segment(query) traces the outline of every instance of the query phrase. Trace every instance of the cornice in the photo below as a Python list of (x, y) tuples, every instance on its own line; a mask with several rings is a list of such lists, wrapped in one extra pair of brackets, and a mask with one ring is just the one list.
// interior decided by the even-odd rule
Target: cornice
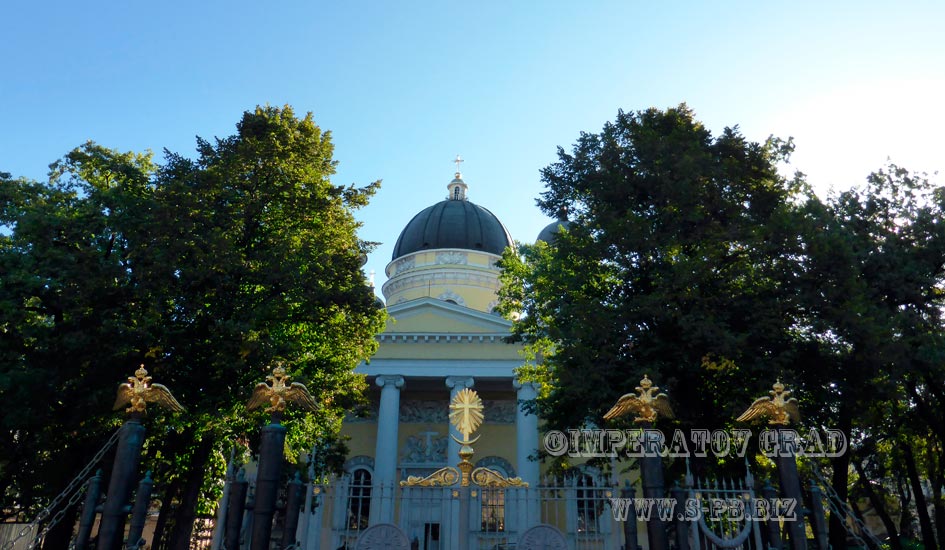
[(474, 343), (505, 343), (504, 339), (508, 337), (511, 333), (383, 333), (376, 336), (377, 342), (383, 343), (439, 344)]

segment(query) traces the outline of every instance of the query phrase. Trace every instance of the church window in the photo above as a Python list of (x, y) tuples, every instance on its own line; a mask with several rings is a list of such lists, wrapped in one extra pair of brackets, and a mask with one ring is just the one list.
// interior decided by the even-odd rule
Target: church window
[(454, 188), (454, 197), (453, 195), (454, 200), (459, 200), (460, 198), (460, 188), (461, 187), (457, 186), (455, 187)]
[(359, 468), (354, 470), (351, 474), (348, 496), (348, 513), (347, 526), (349, 530), (357, 530), (366, 529), (368, 525), (370, 513), (371, 491), (372, 477), (370, 471), (365, 468)]
[(488, 488), (483, 487), (481, 493), (482, 497), (481, 504), (481, 531), (486, 532), (505, 532), (505, 508), (504, 489)]
[(585, 474), (581, 474), (577, 479), (576, 501), (577, 507), (577, 528), (578, 532), (589, 533), (596, 533), (597, 531), (600, 499), (598, 497), (598, 490), (594, 489), (595, 484), (592, 476)]

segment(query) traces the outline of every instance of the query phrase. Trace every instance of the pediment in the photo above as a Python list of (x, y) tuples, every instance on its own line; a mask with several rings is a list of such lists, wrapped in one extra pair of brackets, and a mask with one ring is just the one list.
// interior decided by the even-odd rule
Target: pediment
[(419, 334), (509, 334), (512, 323), (498, 315), (486, 313), (433, 298), (425, 297), (387, 307), (389, 318), (385, 334), (406, 333)]

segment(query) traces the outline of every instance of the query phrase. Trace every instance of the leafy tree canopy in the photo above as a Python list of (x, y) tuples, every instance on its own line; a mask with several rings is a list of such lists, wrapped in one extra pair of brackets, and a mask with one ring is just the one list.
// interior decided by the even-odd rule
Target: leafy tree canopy
[[(647, 373), (671, 397), (679, 427), (712, 429), (729, 426), (754, 397), (765, 394), (776, 377), (786, 382), (800, 399), (804, 424), (842, 429), (851, 441), (851, 451), (825, 465), (832, 471), (831, 485), (842, 500), (847, 498), (853, 466), (857, 494), (868, 496), (889, 528), (893, 547), (901, 547), (880, 488), (899, 487), (898, 495), (913, 493), (924, 544), (934, 548), (933, 524), (926, 511), (921, 478), (930, 485), (938, 530), (945, 528), (945, 475), (939, 455), (945, 441), (945, 226), (945, 193), (922, 176), (891, 164), (869, 176), (865, 184), (823, 200), (813, 194), (799, 174), (784, 178), (778, 169), (794, 148), (790, 141), (748, 142), (732, 127), (713, 137), (683, 105), (663, 111), (622, 112), (598, 134), (582, 134), (570, 153), (559, 148), (559, 161), (541, 171), (547, 189), (537, 203), (550, 216), (566, 211), (569, 222), (550, 243), (527, 244), (504, 254), (500, 311), (515, 319), (514, 336), (524, 341), (529, 362), (519, 373), (545, 384), (536, 406), (553, 429), (601, 423), (602, 414)], [(832, 515), (831, 540), (836, 547), (845, 544), (845, 525)]]
[(734, 415), (734, 403), (746, 403), (748, 383), (789, 365), (787, 338), (789, 304), (778, 292), (787, 247), (790, 206), (804, 186), (800, 179), (785, 180), (775, 166), (791, 152), (790, 142), (750, 143), (731, 127), (714, 138), (685, 105), (665, 111), (623, 112), (599, 134), (582, 134), (570, 155), (559, 148), (559, 161), (541, 172), (547, 188), (538, 204), (548, 215), (567, 209), (570, 224), (551, 245), (541, 242), (504, 257), (503, 311), (523, 313), (514, 330), (534, 349), (542, 349), (545, 364), (531, 374), (550, 382), (551, 392), (540, 404), (543, 413), (554, 425), (573, 426), (596, 421), (621, 394), (632, 390), (645, 372), (670, 391), (683, 423), (705, 426), (706, 418)]
[(157, 381), (169, 386), (188, 412), (173, 417), (155, 410), (145, 451), (158, 480), (176, 481), (182, 502), (205, 485), (205, 465), (239, 439), (255, 432), (263, 414), (246, 415), (244, 405), (254, 384), (262, 381), (276, 360), (285, 360), (294, 379), (305, 383), (321, 405), (318, 413), (290, 417), (290, 456), (334, 440), (344, 411), (359, 398), (364, 385), (353, 366), (372, 355), (385, 318), (361, 272), (361, 258), (373, 244), (359, 240), (353, 211), (367, 204), (380, 182), (361, 187), (334, 185), (329, 178), (336, 172), (330, 133), (321, 131), (310, 115), (298, 118), (291, 108), (262, 107), (244, 114), (234, 135), (212, 141), (198, 139), (196, 159), (165, 151), (165, 161), (156, 164), (150, 154), (123, 153), (88, 142), (52, 165), (49, 180), (41, 183), (3, 175), (0, 184), (0, 270), (0, 400), (15, 404), (0, 418), (0, 510), (20, 510), (41, 503), (67, 482), (72, 468), (87, 459), (121, 418), (110, 410), (116, 386), (142, 362)]

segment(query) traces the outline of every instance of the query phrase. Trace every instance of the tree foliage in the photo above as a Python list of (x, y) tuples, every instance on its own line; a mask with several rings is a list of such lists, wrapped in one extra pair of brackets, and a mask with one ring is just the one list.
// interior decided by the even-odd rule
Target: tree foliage
[(44, 501), (67, 481), (71, 467), (102, 442), (102, 434), (121, 420), (109, 410), (116, 386), (141, 363), (188, 408), (174, 418), (154, 410), (146, 458), (186, 509), (207, 486), (205, 468), (238, 440), (248, 441), (264, 416), (246, 413), (244, 405), (254, 384), (262, 381), (276, 360), (285, 361), (293, 378), (305, 383), (322, 406), (316, 414), (291, 416), (288, 458), (335, 440), (343, 411), (358, 399), (365, 384), (352, 368), (373, 353), (384, 318), (361, 272), (361, 258), (373, 245), (358, 239), (353, 211), (365, 205), (380, 183), (359, 187), (334, 185), (329, 178), (336, 171), (330, 134), (321, 130), (309, 115), (298, 118), (290, 108), (263, 107), (244, 114), (233, 136), (211, 141), (198, 139), (195, 160), (168, 151), (160, 165), (147, 154), (122, 153), (88, 142), (52, 166), (48, 183), (2, 177), (0, 223), (8, 229), (0, 238), (0, 398), (19, 407), (3, 415), (0, 436), (5, 439), (0, 458), (1, 510), (19, 510)]
[(683, 422), (691, 424), (721, 413), (732, 416), (734, 403), (748, 399), (746, 384), (790, 365), (786, 338), (791, 304), (778, 291), (784, 262), (789, 204), (799, 189), (800, 181), (785, 181), (774, 164), (791, 150), (789, 142), (749, 143), (733, 128), (714, 138), (683, 106), (666, 111), (622, 112), (598, 134), (582, 134), (570, 155), (559, 149), (559, 161), (541, 172), (547, 188), (538, 205), (548, 213), (567, 209), (571, 223), (553, 242), (522, 246), (522, 255), (506, 254), (502, 308), (523, 313), (514, 330), (531, 345), (543, 346), (552, 390), (542, 404), (543, 415), (555, 425), (572, 426), (594, 421), (623, 393), (632, 389), (645, 372), (672, 391), (673, 400), (687, 404), (678, 411)]
[[(647, 373), (672, 398), (680, 427), (712, 429), (728, 426), (756, 395), (763, 395), (779, 377), (800, 397), (805, 426), (841, 428), (850, 438), (854, 451), (831, 462), (833, 488), (845, 500), (851, 486), (880, 505), (892, 494), (914, 494), (925, 547), (934, 547), (932, 520), (923, 516), (922, 478), (930, 488), (933, 512), (945, 519), (940, 451), (945, 443), (945, 290), (945, 193), (922, 176), (891, 164), (868, 177), (866, 184), (822, 200), (810, 191), (801, 174), (780, 175), (794, 146), (790, 141), (749, 142), (733, 127), (714, 137), (684, 104), (676, 108), (620, 114), (597, 134), (582, 133), (570, 153), (559, 148), (558, 161), (540, 172), (547, 188), (537, 203), (550, 216), (566, 211), (569, 222), (550, 243), (540, 242), (505, 253), (500, 311), (517, 319), (512, 329), (532, 361), (520, 373), (545, 384), (536, 406), (552, 429), (602, 424), (601, 415)], [(832, 545), (845, 544), (842, 524), (832, 524)]]

